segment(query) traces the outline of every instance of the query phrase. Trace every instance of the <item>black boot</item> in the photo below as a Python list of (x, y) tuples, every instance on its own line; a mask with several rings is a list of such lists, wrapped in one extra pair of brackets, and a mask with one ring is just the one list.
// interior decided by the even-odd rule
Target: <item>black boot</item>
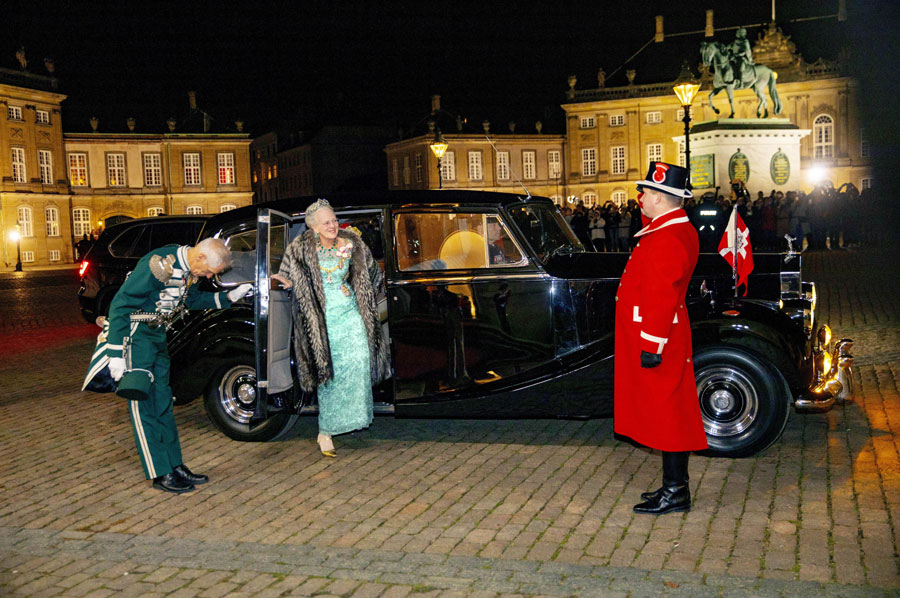
[(197, 485), (206, 483), (209, 479), (207, 475), (193, 473), (183, 464), (175, 466), (173, 470), (175, 474), (184, 481), (190, 484), (195, 484)]
[(688, 464), (689, 452), (664, 452), (662, 453), (663, 475), (663, 485), (656, 496), (646, 500), (633, 508), (634, 512), (658, 515), (670, 512), (690, 511), (691, 502), (688, 481)]
[[(649, 492), (645, 492), (640, 495), (643, 502), (644, 501), (654, 501), (658, 499), (663, 492), (665, 486), (661, 486), (661, 487), (654, 491)], [(684, 481), (686, 485), (689, 479), (687, 468), (685, 465), (684, 474)], [(665, 467), (665, 457), (663, 457), (664, 463), (664, 469)], [(667, 453), (663, 452), (662, 454), (664, 455)], [(678, 454), (676, 453), (668, 453), (671, 454)], [(665, 474), (664, 477), (665, 480)]]
[(195, 489), (194, 485), (188, 482), (183, 480), (173, 471), (165, 475), (153, 479), (152, 486), (157, 489), (177, 494), (189, 492)]

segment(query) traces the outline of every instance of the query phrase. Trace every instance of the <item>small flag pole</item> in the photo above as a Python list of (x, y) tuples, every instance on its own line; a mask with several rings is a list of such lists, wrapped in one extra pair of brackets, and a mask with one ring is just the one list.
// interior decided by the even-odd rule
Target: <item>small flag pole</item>
[(739, 242), (737, 234), (737, 198), (736, 198), (731, 219), (733, 223), (733, 231), (732, 229), (733, 239), (732, 255), (733, 261), (732, 266), (734, 297), (735, 301), (738, 296), (738, 276), (737, 272), (738, 250)]

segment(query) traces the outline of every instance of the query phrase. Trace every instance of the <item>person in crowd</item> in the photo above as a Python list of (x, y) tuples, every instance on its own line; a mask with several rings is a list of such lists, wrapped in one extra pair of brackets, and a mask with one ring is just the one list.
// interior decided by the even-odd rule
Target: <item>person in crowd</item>
[(628, 208), (630, 215), (629, 238), (629, 251), (633, 250), (637, 242), (635, 235), (639, 232), (642, 227), (642, 221), (640, 207), (637, 201), (633, 200), (629, 200), (628, 204)]
[(590, 234), (592, 243), (595, 251), (602, 252), (606, 250), (606, 230), (605, 232), (606, 221), (599, 208), (591, 211), (590, 220)]
[(146, 476), (157, 490), (179, 494), (195, 490), (195, 485), (206, 483), (209, 476), (194, 473), (184, 464), (178, 432), (172, 410), (173, 396), (169, 381), (169, 359), (165, 326), (144, 321), (131, 321), (134, 312), (153, 312), (161, 319), (181, 309), (206, 309), (227, 308), (250, 292), (252, 285), (243, 284), (227, 292), (201, 292), (195, 282), (200, 278), (209, 278), (222, 272), (231, 265), (231, 252), (220, 239), (208, 238), (193, 246), (168, 245), (153, 250), (142, 258), (117, 292), (110, 306), (107, 342), (110, 375), (119, 383), (117, 394), (129, 398), (128, 407), (138, 452)]
[(606, 206), (607, 214), (605, 218), (606, 222), (605, 230), (606, 234), (607, 250), (610, 252), (618, 251), (618, 227), (620, 216), (618, 210), (613, 202), (607, 202)]
[(574, 211), (570, 221), (570, 225), (573, 231), (580, 241), (587, 247), (591, 246), (589, 227), (589, 219), (584, 206), (583, 203), (579, 202)]
[(629, 242), (630, 244), (629, 234), (631, 223), (631, 214), (624, 205), (619, 208), (618, 237), (618, 244), (617, 251), (622, 252), (629, 252)]
[(640, 445), (662, 451), (662, 485), (658, 490), (642, 494), (642, 502), (634, 506), (634, 512), (654, 515), (691, 509), (691, 498), (688, 483), (688, 460), (690, 452), (708, 448), (700, 410), (692, 361), (691, 332), (685, 297), (698, 256), (698, 235), (680, 206), (683, 199), (693, 195), (687, 188), (687, 168), (661, 162), (651, 162), (647, 178), (637, 182), (644, 217), (650, 222), (636, 234), (639, 240), (622, 276), (616, 297), (614, 385), (614, 427), (616, 434)]
[(321, 453), (328, 457), (337, 456), (332, 437), (368, 427), (373, 419), (372, 386), (389, 376), (389, 352), (383, 336), (375, 299), (383, 289), (383, 275), (370, 250), (351, 229), (341, 229), (329, 202), (321, 199), (308, 206), (305, 216), (308, 229), (292, 241), (285, 252), (278, 274), (271, 276), (287, 289), (292, 289), (293, 321), (293, 340), (299, 384), (305, 392), (317, 392), (319, 433), (317, 440)]

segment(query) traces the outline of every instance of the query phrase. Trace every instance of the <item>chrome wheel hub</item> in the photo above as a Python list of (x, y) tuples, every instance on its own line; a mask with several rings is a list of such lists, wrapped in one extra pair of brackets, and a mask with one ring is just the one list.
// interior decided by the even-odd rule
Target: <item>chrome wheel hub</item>
[(256, 400), (256, 382), (255, 369), (245, 365), (238, 365), (230, 369), (223, 375), (218, 388), (220, 401), (224, 411), (235, 421), (242, 424), (248, 424), (252, 416)]
[(698, 394), (704, 427), (707, 435), (715, 437), (729, 437), (741, 434), (751, 426), (759, 415), (759, 398), (753, 382), (744, 372), (728, 367), (717, 366), (706, 368), (698, 372), (696, 377)]

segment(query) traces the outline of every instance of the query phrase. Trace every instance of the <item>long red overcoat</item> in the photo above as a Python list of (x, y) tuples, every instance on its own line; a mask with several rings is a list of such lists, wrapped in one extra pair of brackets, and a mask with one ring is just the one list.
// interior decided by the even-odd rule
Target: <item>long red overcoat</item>
[[(691, 276), (698, 258), (698, 236), (683, 209), (676, 209), (656, 217), (634, 236), (640, 240), (627, 263), (616, 296), (614, 422), (615, 432), (648, 447), (665, 451), (692, 451), (708, 447), (701, 417), (692, 361), (692, 341), (685, 298)], [(662, 363), (654, 368), (640, 368), (641, 351), (662, 354)]]

